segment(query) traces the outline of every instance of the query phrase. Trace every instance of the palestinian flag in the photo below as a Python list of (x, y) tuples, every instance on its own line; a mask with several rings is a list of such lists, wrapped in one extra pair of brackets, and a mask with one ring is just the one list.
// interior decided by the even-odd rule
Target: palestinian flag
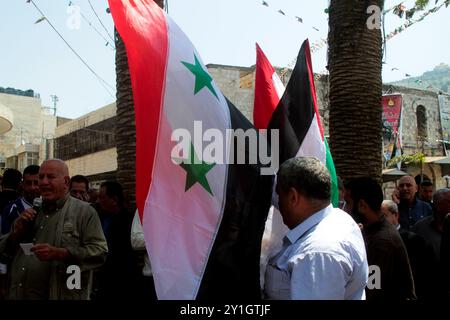
[[(282, 97), (276, 108), (271, 115), (268, 125), (269, 129), (280, 129), (280, 135), (279, 147), (280, 155), (280, 164), (286, 160), (297, 156), (315, 157), (319, 158), (327, 167), (331, 175), (332, 181), (332, 197), (331, 201), (334, 207), (338, 207), (339, 195), (337, 178), (334, 165), (328, 145), (323, 132), (316, 97), (316, 93), (310, 53), (309, 42), (305, 40), (300, 50), (293, 72)], [(260, 95), (255, 89), (255, 103), (257, 102), (256, 97)], [(270, 82), (267, 78), (265, 82)]]
[[(136, 190), (137, 204), (143, 226), (147, 249), (152, 267), (158, 299), (205, 299), (236, 298), (256, 299), (260, 298), (259, 275), (259, 263), (260, 243), (270, 202), (273, 177), (260, 175), (259, 164), (228, 165), (229, 161), (218, 156), (223, 152), (225, 159), (229, 153), (230, 142), (225, 139), (228, 129), (251, 129), (252, 125), (222, 94), (212, 79), (193, 45), (179, 27), (151, 0), (108, 0), (116, 27), (126, 46), (134, 99), (136, 123)], [(235, 156), (242, 151), (249, 158), (249, 150), (235, 143), (233, 149)], [(207, 159), (205, 155), (212, 145), (216, 148)]]
[(254, 125), (257, 129), (267, 129), (268, 125), (273, 113), (277, 106), (284, 92), (285, 88), (281, 80), (275, 70), (258, 44), (256, 44), (256, 59), (255, 82), (254, 107), (253, 115)]
[[(285, 88), (281, 80), (261, 48), (256, 43), (256, 58), (255, 81), (254, 108), (253, 112), (254, 126), (259, 129), (267, 129), (268, 125), (273, 113), (277, 106), (284, 92)], [(261, 247), (260, 270), (260, 279), (261, 287), (264, 288), (265, 278), (265, 272), (267, 265), (269, 259), (281, 250), (283, 237), (288, 233), (289, 229), (284, 223), (280, 211), (272, 205), (269, 211), (264, 230)], [(276, 193), (274, 199), (277, 199)]]

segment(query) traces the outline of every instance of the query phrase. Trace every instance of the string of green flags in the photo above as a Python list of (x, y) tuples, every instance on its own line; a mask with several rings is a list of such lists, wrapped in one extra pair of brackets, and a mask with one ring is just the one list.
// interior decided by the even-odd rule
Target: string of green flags
[(415, 13), (424, 9), (423, 4), (418, 5), (416, 0), (416, 4), (411, 10), (406, 10), (406, 7), (401, 3), (393, 8), (395, 9), (390, 10), (396, 15), (402, 18), (404, 14), (407, 21), (405, 23), (386, 35), (385, 40), (386, 41), (397, 35), (413, 25), (424, 20), (429, 14), (435, 13), (439, 10), (445, 5), (446, 8), (450, 4), (450, 0), (446, 0), (438, 5), (439, 0), (435, 0), (435, 6), (421, 14), (418, 19), (412, 19)]
[[(407, 21), (402, 25), (398, 27), (391, 32), (386, 35), (385, 40), (386, 41), (390, 40), (393, 37), (404, 31), (412, 25), (422, 21), (426, 18), (429, 14), (434, 13), (441, 9), (443, 6), (448, 7), (450, 0), (444, 0), (439, 4), (440, 0), (435, 0), (435, 6), (421, 14), (418, 19), (412, 19), (416, 13), (424, 11), (429, 1), (421, 0), (416, 0), (413, 7), (409, 9), (405, 6), (403, 1), (400, 3), (391, 7), (388, 9), (383, 11), (383, 15), (391, 12), (401, 18), (405, 17)], [(318, 40), (311, 43), (311, 53), (314, 53), (327, 46), (327, 40), (323, 38)], [(294, 17), (298, 22), (303, 23), (303, 18), (296, 16), (292, 16), (285, 13), (287, 12), (280, 9), (273, 9), (279, 14), (289, 17)], [(267, 7), (271, 7), (268, 1), (261, 1), (261, 4)], [(329, 12), (329, 8), (327, 8), (323, 11), (328, 14)], [(315, 27), (311, 27), (317, 31), (319, 31), (319, 29)]]
[[(429, 1), (425, 0), (416, 0), (413, 7), (409, 9), (408, 10), (406, 5), (404, 5), (404, 1), (403, 1), (398, 4), (393, 6), (388, 9), (383, 11), (383, 15), (384, 14), (391, 12), (396, 15), (400, 18), (403, 18), (404, 15), (407, 20), (408, 20), (412, 18), (413, 17), (415, 13), (425, 10), (425, 8), (428, 4)], [(450, 4), (450, 0), (444, 0), (442, 4), (443, 5), (445, 4), (446, 8)], [(436, 7), (440, 0), (435, 0), (435, 7)]]
[[(402, 2), (383, 11), (383, 15), (390, 12), (402, 18), (404, 16), (407, 21), (401, 26), (397, 28), (385, 36), (385, 42), (402, 32), (412, 25), (422, 21), (429, 15), (436, 12), (444, 6), (446, 7), (450, 4), (450, 0), (446, 0), (439, 4), (439, 0), (435, 0), (435, 6), (421, 14), (418, 19), (412, 19), (415, 13), (425, 10), (428, 1), (421, 0), (417, 0), (412, 8), (408, 10)], [(311, 43), (311, 52), (312, 54), (327, 46), (327, 39), (323, 38)], [(450, 96), (449, 94), (431, 85), (420, 80), (416, 80), (416, 85), (423, 85), (423, 89), (432, 90), (444, 95)], [(295, 63), (295, 58), (281, 71), (283, 76), (288, 70), (292, 68)], [(322, 77), (327, 75), (327, 72), (315, 75), (316, 81)], [(329, 8), (325, 8), (325, 13), (329, 14)], [(411, 77), (411, 75), (405, 72), (405, 77)], [(399, 70), (400, 69), (393, 67), (391, 71)]]
[[(282, 15), (286, 17), (291, 18), (298, 22), (299, 23), (304, 24), (304, 21), (302, 17), (294, 15), (290, 15), (285, 12), (287, 11), (280, 9), (276, 9), (274, 6), (273, 8), (269, 2), (270, 1), (260, 1), (261, 5), (262, 5), (270, 9), (271, 9), (278, 14)], [(311, 26), (311, 28), (318, 32), (320, 31), (317, 27), (313, 26)]]

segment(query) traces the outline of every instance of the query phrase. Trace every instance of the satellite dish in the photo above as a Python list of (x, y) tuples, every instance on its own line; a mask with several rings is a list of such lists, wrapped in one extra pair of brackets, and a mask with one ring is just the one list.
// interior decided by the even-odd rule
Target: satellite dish
[(5, 133), (11, 130), (13, 126), (13, 115), (9, 108), (0, 103), (0, 135)]

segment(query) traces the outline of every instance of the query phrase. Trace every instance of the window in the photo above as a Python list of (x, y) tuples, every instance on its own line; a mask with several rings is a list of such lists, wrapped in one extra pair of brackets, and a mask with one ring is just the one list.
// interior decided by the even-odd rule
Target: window
[(423, 105), (419, 105), (416, 110), (417, 126), (417, 131), (418, 137), (422, 138), (426, 138), (427, 136), (427, 122), (426, 109)]
[(27, 152), (27, 166), (32, 165), (37, 165), (39, 162), (39, 153), (35, 152)]

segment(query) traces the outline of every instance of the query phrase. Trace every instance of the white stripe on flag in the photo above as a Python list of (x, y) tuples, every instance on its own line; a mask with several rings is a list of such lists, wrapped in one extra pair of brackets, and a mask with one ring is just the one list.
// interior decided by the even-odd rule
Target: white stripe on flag
[(315, 114), (311, 124), (295, 157), (316, 157), (324, 164), (326, 164), (326, 150), (325, 145), (322, 139), (317, 119), (317, 114)]
[(279, 99), (282, 97), (285, 90), (285, 88), (281, 80), (275, 71), (272, 76), (272, 82)]
[[(186, 172), (180, 165), (174, 164), (171, 159), (171, 151), (176, 142), (171, 142), (172, 130), (181, 128), (189, 130), (193, 139), (194, 121), (202, 121), (203, 130), (214, 128), (225, 134), (225, 130), (231, 127), (227, 103), (217, 87), (213, 84), (218, 97), (214, 96), (206, 86), (194, 95), (195, 76), (181, 61), (194, 64), (194, 53), (201, 62), (200, 57), (189, 40), (170, 18), (166, 16), (169, 35), (169, 49), (164, 98), (152, 184), (146, 201), (143, 220), (146, 243), (152, 266), (158, 299), (195, 299), (221, 221), (225, 200), (227, 172), (227, 164), (216, 164), (206, 175), (213, 194), (209, 194), (198, 182), (185, 192)], [(194, 151), (200, 156), (202, 149)]]

